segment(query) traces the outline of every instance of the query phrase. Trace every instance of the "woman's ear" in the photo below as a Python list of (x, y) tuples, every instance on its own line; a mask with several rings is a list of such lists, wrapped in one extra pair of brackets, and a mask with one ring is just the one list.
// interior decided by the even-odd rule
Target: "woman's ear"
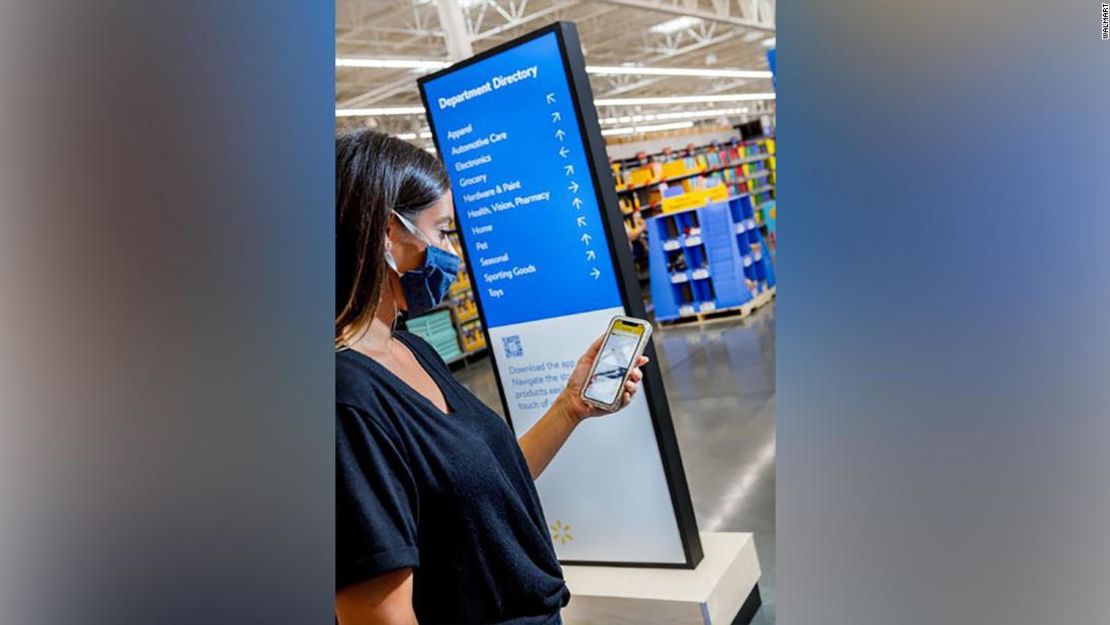
[(398, 272), (404, 273), (418, 266), (422, 261), (422, 244), (413, 237), (407, 234), (407, 230), (394, 220), (390, 218), (390, 223), (387, 225), (385, 247), (392, 255), (396, 263)]
[(399, 233), (394, 224), (393, 219), (389, 219), (386, 225), (385, 240), (385, 246), (387, 251), (395, 254), (398, 242), (394, 239)]

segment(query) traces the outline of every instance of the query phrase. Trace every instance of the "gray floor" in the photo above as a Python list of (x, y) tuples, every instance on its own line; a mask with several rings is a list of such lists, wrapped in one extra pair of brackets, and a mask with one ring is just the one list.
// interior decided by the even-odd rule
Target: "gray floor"
[[(763, 574), (760, 583), (764, 604), (752, 623), (766, 625), (775, 621), (775, 338), (774, 305), (767, 305), (743, 321), (731, 319), (673, 327), (656, 326), (655, 342), (700, 530), (753, 532)], [(458, 379), (491, 406), (499, 407), (500, 402), (488, 358), (455, 372)]]

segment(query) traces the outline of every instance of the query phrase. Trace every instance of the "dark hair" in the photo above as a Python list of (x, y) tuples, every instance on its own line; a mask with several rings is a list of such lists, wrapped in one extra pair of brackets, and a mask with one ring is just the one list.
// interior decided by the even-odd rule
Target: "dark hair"
[(336, 347), (344, 344), (371, 321), (380, 298), (386, 264), (384, 258), (387, 227), (393, 210), (410, 219), (443, 197), (450, 187), (445, 167), (429, 153), (407, 142), (376, 131), (362, 130), (337, 136), (336, 143), (336, 309), (335, 335)]

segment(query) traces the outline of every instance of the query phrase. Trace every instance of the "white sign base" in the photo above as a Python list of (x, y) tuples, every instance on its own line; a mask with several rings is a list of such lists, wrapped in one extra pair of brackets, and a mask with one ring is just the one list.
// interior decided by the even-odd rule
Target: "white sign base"
[[(658, 444), (644, 392), (639, 392), (628, 406), (613, 414), (589, 419), (582, 423), (535, 483), (560, 561), (621, 563), (684, 563), (685, 558)], [(577, 359), (607, 328), (612, 317), (626, 312), (619, 307), (490, 328), (487, 334), (500, 371), (507, 407), (517, 434), (523, 436), (543, 415), (564, 387)]]
[(636, 568), (629, 567), (563, 566), (564, 576), (572, 595), (570, 604), (561, 612), (565, 625), (730, 625), (745, 601), (756, 587), (761, 573), (752, 534), (702, 532), (701, 536), (704, 558), (696, 569)]

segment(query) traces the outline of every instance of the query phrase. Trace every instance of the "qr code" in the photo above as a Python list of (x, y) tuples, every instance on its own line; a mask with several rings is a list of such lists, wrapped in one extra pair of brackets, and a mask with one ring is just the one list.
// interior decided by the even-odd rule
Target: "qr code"
[(506, 358), (515, 358), (523, 356), (523, 350), (521, 341), (519, 335), (504, 336), (502, 340)]

